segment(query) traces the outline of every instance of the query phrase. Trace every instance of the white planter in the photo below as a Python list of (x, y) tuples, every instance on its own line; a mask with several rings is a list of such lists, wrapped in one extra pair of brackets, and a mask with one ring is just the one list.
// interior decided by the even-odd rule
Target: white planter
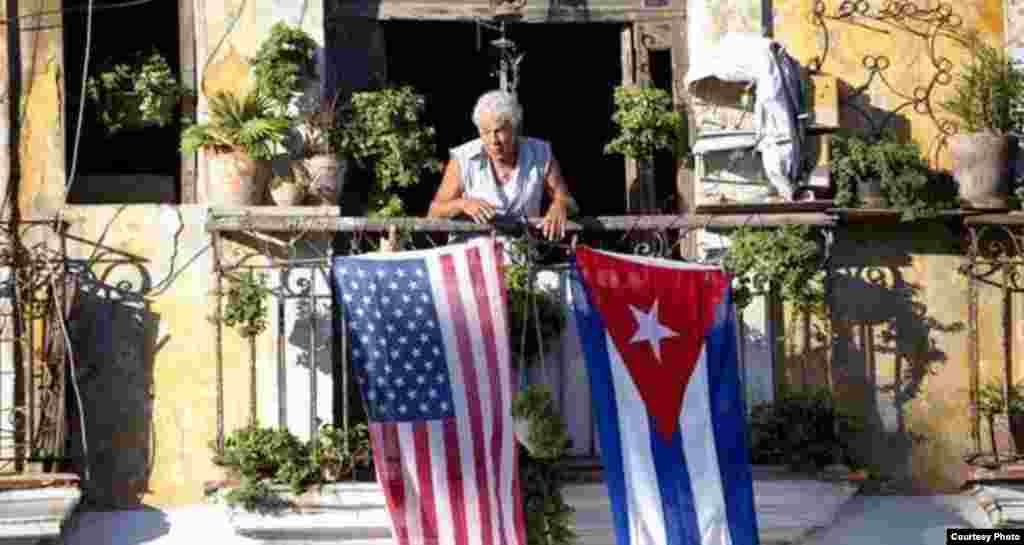
[(228, 508), (228, 517), (235, 532), (239, 535), (268, 542), (292, 542), (304, 540), (322, 540), (326, 542), (362, 542), (376, 539), (389, 540), (391, 535), (390, 521), (382, 488), (376, 483), (334, 483), (315, 488), (299, 497), (289, 493), (287, 487), (274, 486), (280, 497), (294, 504), (294, 508), (264, 514), (233, 508)]
[[(24, 545), (34, 544), (46, 539), (53, 539), (60, 535), (62, 527), (81, 499), (81, 490), (76, 486), (62, 486), (5, 490), (0, 490), (0, 545)], [(78, 476), (63, 476), (76, 482)], [(60, 476), (53, 476), (61, 481)], [(40, 483), (46, 483), (41, 478)]]

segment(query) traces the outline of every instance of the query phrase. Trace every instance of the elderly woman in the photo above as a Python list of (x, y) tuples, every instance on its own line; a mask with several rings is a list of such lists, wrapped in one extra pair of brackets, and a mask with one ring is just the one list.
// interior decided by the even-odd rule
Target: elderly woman
[(569, 209), (575, 207), (549, 143), (538, 139), (520, 136), (522, 110), (515, 96), (503, 91), (492, 91), (480, 96), (471, 116), (481, 137), (450, 150), (451, 157), (438, 190), (429, 208), (428, 217), (448, 218), (464, 214), (479, 223), (489, 222), (499, 217), (515, 218), (525, 216), (540, 216), (541, 196), (545, 190), (551, 198), (551, 203), (543, 219), (542, 230), (545, 237), (552, 241), (563, 238)]

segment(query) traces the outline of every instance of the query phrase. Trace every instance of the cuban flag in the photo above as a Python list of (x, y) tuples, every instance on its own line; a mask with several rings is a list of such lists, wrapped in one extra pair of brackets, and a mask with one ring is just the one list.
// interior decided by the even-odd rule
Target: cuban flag
[(579, 246), (573, 264), (574, 310), (587, 366), (618, 545), (750, 545), (758, 543), (744, 405), (737, 358), (735, 317), (732, 309), (728, 275), (716, 268), (603, 252)]

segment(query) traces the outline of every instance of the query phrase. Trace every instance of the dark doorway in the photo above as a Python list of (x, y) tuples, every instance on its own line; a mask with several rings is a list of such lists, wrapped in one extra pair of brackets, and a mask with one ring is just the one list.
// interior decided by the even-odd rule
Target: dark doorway
[[(624, 162), (620, 156), (604, 155), (603, 148), (615, 133), (611, 121), (614, 88), (621, 81), (620, 24), (512, 24), (506, 34), (524, 54), (518, 91), (524, 110), (524, 134), (550, 141), (571, 189), (585, 216), (622, 214), (625, 207)], [(497, 62), (489, 42), (499, 37), (493, 30), (481, 29), (479, 50), (477, 25), (473, 23), (402, 21), (384, 22), (387, 56), (387, 76), (391, 83), (412, 85), (427, 97), (427, 119), (436, 127), (439, 157), (447, 159), (447, 149), (477, 137), (477, 131), (471, 120), (471, 110), (480, 94), (498, 87)], [(441, 178), (438, 174), (406, 197), (409, 213), (424, 215)]]
[[(68, 196), (68, 202), (85, 204), (108, 203), (180, 203), (180, 157), (178, 149), (181, 126), (176, 122), (167, 126), (109, 134), (97, 116), (96, 105), (90, 100), (86, 100), (77, 155), (76, 177)], [(123, 5), (123, 0), (95, 0), (92, 21), (88, 76), (97, 76), (107, 62), (129, 61), (138, 53), (161, 52), (180, 82), (178, 2), (169, 0)], [(87, 36), (87, 0), (64, 0), (64, 60), (66, 96), (65, 108), (66, 168), (70, 175), (74, 156)]]

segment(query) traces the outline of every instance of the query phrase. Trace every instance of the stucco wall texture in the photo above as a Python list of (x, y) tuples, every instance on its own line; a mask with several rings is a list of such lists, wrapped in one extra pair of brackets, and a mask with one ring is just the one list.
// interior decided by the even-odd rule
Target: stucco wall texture
[[(73, 233), (87, 242), (70, 245), (77, 259), (100, 253), (114, 262), (94, 264), (96, 290), (89, 296), (92, 321), (80, 334), (93, 339), (82, 355), (97, 367), (84, 387), (94, 491), (99, 501), (119, 507), (141, 504), (164, 507), (198, 502), (203, 481), (222, 477), (210, 461), (209, 443), (216, 435), (214, 328), (205, 319), (213, 312), (213, 277), (204, 206), (79, 206), (67, 211)], [(939, 224), (920, 228), (865, 229), (840, 233), (837, 251), (845, 275), (836, 286), (837, 319), (830, 330), (836, 341), (803, 348), (800, 340), (792, 348), (802, 368), (787, 368), (787, 381), (796, 383), (807, 377), (833, 384), (871, 423), (869, 453), (887, 471), (908, 475), (924, 489), (952, 489), (964, 475), (960, 457), (969, 448), (966, 280), (955, 271), (962, 261), (957, 235)], [(62, 206), (65, 183), (61, 31), (59, 14), (24, 19), (23, 44), (23, 123), (19, 153), (23, 170), (17, 202), (24, 217), (49, 217)], [(249, 83), (245, 62), (276, 20), (298, 22), (322, 42), (324, 9), (320, 1), (231, 0), (197, 3), (197, 63), (203, 92), (244, 89)], [(885, 32), (831, 21), (831, 52), (822, 69), (854, 86), (864, 81), (861, 60), (865, 54), (887, 54), (894, 64), (888, 75), (898, 91), (908, 92), (931, 73), (923, 40), (892, 30)], [(820, 52), (823, 35), (811, 22), (814, 0), (775, 0), (773, 18), (775, 36), (804, 64)], [(248, 349), (229, 331), (225, 332), (225, 422), (229, 430), (245, 424), (248, 417)], [(981, 292), (981, 375), (994, 376), (1002, 367), (1001, 295), (990, 288)], [(978, 30), (995, 44), (1004, 41), (1004, 11), (1000, 0), (972, 0), (954, 4), (965, 28)], [(903, 123), (939, 166), (947, 165), (944, 152), (936, 145), (936, 124), (925, 114), (905, 110)], [(899, 105), (898, 96), (874, 84), (868, 94), (871, 104), (884, 109)], [(60, 9), (60, 0), (21, 0), (22, 15)], [(943, 43), (939, 50), (958, 67), (965, 54), (956, 45)], [(1020, 345), (1024, 332), (1015, 327), (1013, 345)], [(112, 289), (123, 276), (133, 288)], [(826, 9), (834, 12), (840, 1), (825, 0)], [(208, 181), (200, 168), (200, 197)], [(800, 321), (790, 320), (789, 329), (799, 333)], [(936, 100), (948, 90), (937, 88)]]

